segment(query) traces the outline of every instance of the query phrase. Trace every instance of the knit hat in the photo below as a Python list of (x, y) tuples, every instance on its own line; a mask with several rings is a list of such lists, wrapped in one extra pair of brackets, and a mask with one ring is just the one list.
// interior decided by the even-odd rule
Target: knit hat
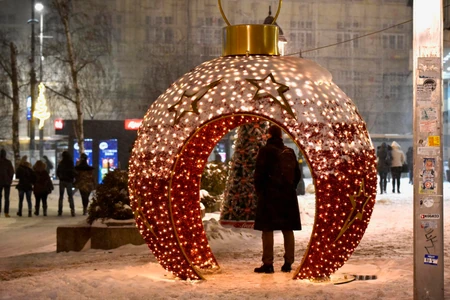
[(276, 125), (271, 125), (268, 130), (268, 132), (272, 137), (276, 137), (280, 138), (282, 137), (282, 133), (281, 128)]

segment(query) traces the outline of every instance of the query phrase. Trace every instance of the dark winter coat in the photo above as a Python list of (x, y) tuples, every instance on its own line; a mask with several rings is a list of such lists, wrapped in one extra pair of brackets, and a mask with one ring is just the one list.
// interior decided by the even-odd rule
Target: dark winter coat
[(51, 179), (47, 171), (45, 170), (41, 170), (43, 171), (35, 171), (36, 176), (36, 180), (33, 189), (34, 194), (37, 195), (48, 195), (53, 189), (53, 184)]
[(413, 164), (413, 147), (409, 147), (406, 154), (406, 163), (407, 163), (409, 168), (412, 168)]
[(19, 181), (16, 187), (16, 189), (23, 191), (29, 191), (33, 190), (33, 184), (35, 183), (36, 179), (36, 175), (34, 171), (28, 166), (22, 164), (17, 168), (16, 173), (16, 178), (20, 180)]
[(254, 176), (255, 188), (258, 199), (256, 211), (254, 229), (263, 231), (284, 230), (301, 230), (300, 214), (296, 192), (296, 187), (301, 177), (301, 173), (297, 161), (294, 184), (280, 183), (272, 178), (278, 174), (276, 169), (279, 165), (278, 158), (278, 154), (284, 147), (282, 139), (273, 137), (268, 139), (267, 144), (260, 148), (257, 156)]
[(58, 165), (57, 168), (56, 174), (60, 181), (68, 182), (73, 183), (75, 176), (75, 171), (73, 163), (70, 158), (66, 160), (63, 156), (63, 158)]
[(391, 164), (391, 160), (387, 161), (386, 162), (386, 157), (392, 157), (391, 154), (392, 148), (389, 146), (384, 142), (378, 147), (377, 152), (377, 156), (378, 160), (377, 165), (377, 169), (379, 173), (385, 173), (390, 171)]
[(43, 159), (46, 165), (46, 169), (49, 174), (50, 174), (51, 171), (54, 167), (53, 163), (49, 160), (47, 156), (43, 156)]
[(83, 192), (88, 192), (90, 193), (95, 187), (95, 182), (94, 169), (91, 165), (90, 167), (85, 160), (82, 160), (79, 165), (78, 164), (75, 168), (75, 174), (76, 172), (74, 186)]
[(4, 186), (11, 185), (14, 174), (14, 168), (10, 160), (6, 159), (6, 151), (2, 148), (0, 155), (0, 186)]

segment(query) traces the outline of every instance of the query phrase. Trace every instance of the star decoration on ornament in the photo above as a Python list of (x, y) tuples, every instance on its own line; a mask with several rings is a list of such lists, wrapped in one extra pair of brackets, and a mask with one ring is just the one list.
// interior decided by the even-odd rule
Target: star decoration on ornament
[[(364, 179), (363, 179), (360, 185), (358, 194), (355, 194), (351, 196), (349, 196), (351, 203), (352, 207), (347, 219), (342, 227), (340, 232), (335, 241), (336, 242), (350, 227), (354, 222), (356, 219), (361, 220), (363, 216), (365, 207), (370, 199), (370, 195), (367, 195), (365, 191)], [(362, 206), (363, 207), (357, 208), (357, 206), (358, 201), (356, 200), (361, 197), (366, 199), (365, 200)]]
[[(173, 120), (174, 125), (178, 124), (180, 120), (185, 114), (190, 113), (194, 113), (199, 115), (198, 103), (208, 91), (218, 85), (222, 79), (212, 82), (209, 84), (200, 88), (198, 91), (190, 93), (187, 92), (187, 90), (182, 94), (180, 98), (175, 104), (168, 108), (168, 112), (176, 112)], [(183, 102), (184, 98), (188, 98), (192, 101), (189, 103), (189, 108), (185, 110), (180, 107), (187, 102)]]
[[(270, 73), (262, 79), (244, 79), (251, 84), (257, 88), (257, 89), (253, 97), (254, 100), (258, 100), (266, 97), (270, 97), (274, 101), (290, 115), (295, 119), (298, 119), (292, 110), (291, 106), (283, 94), (290, 89), (288, 86), (283, 84), (276, 81), (272, 73)], [(281, 101), (278, 99), (281, 98)]]

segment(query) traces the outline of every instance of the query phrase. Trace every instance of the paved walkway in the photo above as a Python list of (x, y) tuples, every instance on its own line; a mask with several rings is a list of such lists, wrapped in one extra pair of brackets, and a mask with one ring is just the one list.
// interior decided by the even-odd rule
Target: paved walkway
[[(63, 215), (58, 217), (57, 214), (58, 207), (59, 187), (56, 181), (55, 188), (48, 198), (48, 208), (47, 217), (42, 217), (42, 207), (39, 216), (32, 215), (32, 217), (28, 217), (28, 208), (25, 198), (23, 205), (22, 217), (18, 217), (16, 214), (18, 210), (18, 191), (13, 186), (11, 189), (9, 218), (4, 218), (4, 197), (2, 200), (2, 212), (0, 218), (0, 258), (5, 257), (37, 252), (45, 252), (56, 251), (56, 228), (60, 225), (68, 225), (81, 223), (85, 223), (86, 217), (82, 215), (82, 204), (79, 192), (74, 195), (74, 199), (76, 215), (75, 218), (71, 216), (67, 196), (65, 193), (63, 208)], [(33, 212), (35, 201), (33, 194), (32, 198)]]

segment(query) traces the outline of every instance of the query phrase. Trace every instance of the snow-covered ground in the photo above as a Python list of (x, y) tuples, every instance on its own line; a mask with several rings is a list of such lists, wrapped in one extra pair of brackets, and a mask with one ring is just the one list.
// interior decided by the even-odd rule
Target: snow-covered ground
[[(275, 243), (276, 258), (274, 274), (254, 274), (253, 269), (261, 264), (261, 244), (259, 232), (248, 229), (231, 229), (221, 227), (217, 222), (219, 214), (208, 214), (204, 218), (210, 244), (222, 270), (218, 273), (206, 275), (206, 281), (186, 282), (175, 278), (161, 267), (145, 245), (137, 246), (128, 245), (108, 251), (88, 249), (80, 252), (56, 253), (56, 227), (61, 224), (74, 224), (84, 222), (85, 217), (81, 216), (81, 199), (78, 193), (75, 197), (77, 217), (70, 217), (67, 200), (64, 204), (64, 216), (57, 217), (57, 194), (55, 190), (49, 199), (49, 217), (16, 217), (17, 191), (13, 188), (10, 212), (11, 218), (0, 217), (0, 299), (222, 299), (413, 299), (413, 221), (412, 187), (404, 178), (401, 186), (402, 194), (378, 194), (372, 219), (362, 241), (351, 258), (336, 274), (377, 275), (377, 280), (357, 281), (341, 285), (329, 283), (313, 283), (306, 280), (292, 280), (291, 275), (279, 271), (283, 261), (282, 234), (277, 232)], [(304, 229), (296, 233), (296, 267), (300, 262), (310, 237), (314, 216), (314, 195), (299, 196)], [(444, 182), (445, 211), (450, 207), (450, 183)], [(445, 249), (450, 249), (449, 226), (448, 222), (445, 226)], [(445, 271), (445, 287), (450, 286), (450, 273)], [(449, 257), (448, 250), (445, 250), (445, 263), (447, 271)], [(445, 289), (445, 299), (450, 299), (450, 287)], [(391, 186), (388, 182), (388, 192)]]

